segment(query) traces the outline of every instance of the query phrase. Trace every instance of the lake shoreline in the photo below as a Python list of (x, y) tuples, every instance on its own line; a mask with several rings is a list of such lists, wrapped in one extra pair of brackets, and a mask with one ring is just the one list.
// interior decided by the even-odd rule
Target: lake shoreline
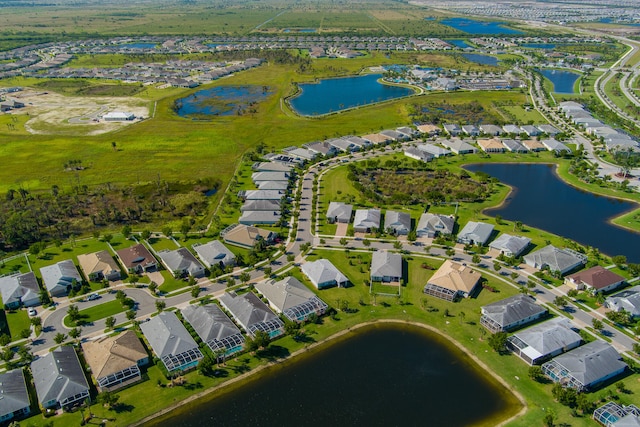
[(459, 350), (476, 363), (478, 372), (485, 373), (500, 384), (506, 391), (512, 394), (521, 406), (520, 410), (495, 426), (502, 426), (523, 415), (527, 412), (528, 406), (523, 396), (517, 391), (503, 378), (491, 369), (475, 355), (455, 339), (432, 326), (414, 321), (391, 319), (379, 319), (358, 324), (342, 330), (326, 338), (294, 352), (285, 358), (275, 362), (269, 362), (251, 371), (242, 374), (219, 385), (195, 394), (172, 405), (152, 415), (146, 417), (130, 425), (135, 427), (145, 425), (150, 422), (157, 422), (163, 419), (170, 418), (172, 412), (181, 407), (191, 403), (203, 403), (214, 393), (224, 394), (253, 381), (259, 374), (268, 369), (284, 363), (291, 363), (298, 356), (325, 348), (327, 344), (335, 344), (346, 338), (348, 334), (355, 332), (363, 328), (375, 325), (385, 324), (409, 325), (425, 329), (434, 333)]

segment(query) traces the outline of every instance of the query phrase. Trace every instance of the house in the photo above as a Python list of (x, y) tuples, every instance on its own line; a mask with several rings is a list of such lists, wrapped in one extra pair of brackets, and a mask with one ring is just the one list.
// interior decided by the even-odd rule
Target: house
[(91, 370), (92, 375), (96, 378), (98, 391), (112, 391), (136, 382), (142, 380), (140, 367), (149, 364), (149, 357), (139, 338), (133, 330), (128, 330), (116, 336), (105, 336), (93, 341), (82, 342), (84, 357)]
[(407, 235), (411, 230), (411, 218), (409, 213), (390, 210), (387, 210), (384, 218), (385, 228), (390, 234), (399, 235)]
[(481, 279), (481, 274), (467, 266), (448, 260), (447, 259), (428, 281), (424, 288), (424, 293), (449, 301), (454, 301), (460, 297), (470, 297), (474, 292)]
[(451, 155), (452, 152), (449, 150), (438, 146), (433, 144), (421, 144), (417, 146), (418, 149), (427, 153), (430, 154), (436, 158)]
[(609, 401), (595, 410), (593, 414), (593, 419), (599, 423), (606, 427), (635, 427), (640, 426), (640, 408), (632, 404), (625, 406), (612, 401)]
[(90, 396), (88, 383), (77, 355), (73, 347), (69, 346), (60, 346), (31, 363), (31, 371), (40, 405), (44, 408), (61, 408), (65, 409), (74, 405), (83, 403)]
[(119, 250), (116, 252), (119, 259), (124, 268), (130, 273), (135, 273), (140, 274), (149, 271), (155, 271), (157, 268), (157, 260), (143, 244), (139, 243), (133, 246)]
[(442, 234), (449, 235), (453, 233), (455, 222), (455, 217), (451, 215), (449, 216), (439, 214), (423, 213), (420, 218), (416, 230), (416, 235), (419, 237), (426, 237), (433, 238)]
[(197, 344), (173, 311), (163, 311), (148, 321), (140, 325), (142, 332), (156, 355), (162, 362), (169, 373), (185, 371), (195, 368), (203, 356)]
[(394, 130), (384, 130), (379, 133), (384, 136), (389, 140), (392, 141), (402, 141), (407, 140), (407, 136), (403, 134)]
[(566, 153), (572, 153), (572, 150), (564, 144), (554, 139), (546, 139), (541, 141), (544, 146), (550, 151), (554, 151), (559, 154)]
[(509, 139), (505, 139), (501, 141), (504, 146), (505, 146), (508, 151), (518, 153), (527, 153), (529, 150), (517, 140)]
[(505, 151), (505, 147), (499, 139), (494, 138), (490, 139), (481, 139), (476, 142), (484, 152), (491, 153), (501, 153)]
[(219, 298), (220, 302), (225, 309), (230, 312), (234, 319), (252, 336), (261, 331), (269, 334), (270, 338), (278, 337), (284, 333), (284, 324), (277, 315), (272, 312), (267, 305), (260, 300), (254, 293), (250, 292), (238, 296), (234, 293), (225, 293)]
[(400, 283), (403, 278), (402, 257), (400, 254), (395, 253), (384, 250), (380, 250), (373, 252), (370, 273), (371, 282), (382, 282), (386, 283), (391, 282), (395, 282)]
[(600, 340), (596, 340), (556, 357), (542, 365), (542, 372), (553, 381), (558, 382), (565, 387), (573, 388), (580, 392), (590, 390), (607, 380), (624, 372), (627, 367), (620, 355), (610, 344)]
[(574, 289), (579, 290), (585, 289), (593, 293), (606, 293), (613, 290), (623, 284), (625, 280), (625, 278), (603, 267), (598, 265), (583, 271), (569, 275), (564, 280), (565, 284)]
[(519, 294), (481, 307), (481, 313), (480, 324), (493, 333), (505, 331), (510, 331), (539, 319), (547, 314), (547, 309), (536, 303), (533, 297), (526, 295)]
[(204, 265), (211, 269), (214, 265), (218, 265), (223, 268), (227, 266), (234, 266), (236, 263), (236, 255), (232, 252), (218, 240), (213, 240), (204, 244), (194, 244), (192, 247)]
[(377, 231), (380, 227), (381, 211), (378, 209), (359, 209), (355, 211), (354, 222), (354, 231), (357, 232), (368, 233)]
[(640, 317), (640, 285), (638, 285), (622, 291), (606, 298), (604, 305), (607, 308), (614, 311), (620, 311), (624, 310), (630, 313), (631, 316), (635, 318)]
[(404, 149), (404, 155), (413, 159), (425, 162), (429, 162), (434, 159), (434, 155), (413, 147), (408, 147)]
[(497, 250), (508, 257), (517, 257), (528, 248), (531, 242), (531, 239), (520, 236), (514, 236), (504, 233), (490, 243), (489, 247)]
[(49, 292), (53, 297), (61, 297), (67, 295), (70, 290), (74, 287), (78, 287), (81, 285), (82, 279), (72, 260), (64, 260), (52, 265), (40, 268), (40, 272), (45, 286)]
[(237, 224), (232, 226), (231, 226), (221, 232), (221, 236), (226, 243), (237, 246), (252, 249), (259, 241), (263, 241), (267, 244), (272, 244), (276, 237), (276, 234), (268, 230), (242, 224)]
[(560, 133), (558, 129), (551, 125), (547, 124), (543, 124), (537, 126), (541, 133), (546, 134), (552, 137), (553, 137)]
[(442, 139), (442, 140), (437, 141), (445, 147), (450, 150), (454, 153), (459, 155), (462, 154), (471, 154), (477, 151), (473, 146), (461, 140), (456, 138), (452, 138), (451, 140)]
[(362, 147), (361, 145), (357, 145), (353, 143), (347, 138), (336, 138), (326, 141), (330, 144), (337, 150), (340, 152), (345, 152), (349, 153), (359, 151)]
[(469, 221), (458, 234), (457, 239), (459, 243), (475, 245), (480, 245), (482, 246), (486, 244), (494, 230), (494, 226), (490, 224), (479, 222)]
[(318, 260), (302, 264), (301, 269), (302, 271), (317, 289), (322, 289), (333, 286), (346, 287), (348, 280), (329, 260), (323, 259), (318, 259)]
[(205, 274), (205, 268), (191, 252), (186, 248), (182, 247), (175, 250), (163, 250), (157, 253), (162, 262), (170, 273), (175, 277), (190, 276), (196, 278), (202, 278)]
[(327, 219), (329, 223), (348, 223), (351, 221), (351, 217), (353, 209), (352, 205), (339, 202), (330, 202), (327, 212)]
[(267, 181), (275, 181), (287, 183), (291, 180), (290, 172), (272, 171), (264, 171), (262, 172), (254, 172), (252, 175), (252, 180), (255, 185), (259, 185), (259, 183)]
[(282, 214), (280, 210), (276, 211), (252, 211), (246, 210), (242, 211), (241, 215), (238, 220), (239, 224), (250, 225), (272, 225), (276, 224), (281, 221)]
[(547, 151), (547, 149), (540, 141), (534, 140), (524, 140), (523, 142), (522, 140), (522, 145), (530, 151), (534, 152)]
[(299, 159), (303, 161), (312, 160), (319, 156), (317, 152), (304, 148), (294, 147), (284, 148), (285, 153), (289, 156), (293, 157), (295, 159)]
[(535, 137), (541, 134), (540, 130), (536, 127), (532, 125), (524, 125), (520, 127), (522, 131), (523, 132), (529, 137)]
[(270, 200), (281, 201), (286, 195), (286, 191), (280, 190), (241, 190), (238, 194), (239, 198), (244, 201), (257, 200)]
[(443, 126), (444, 132), (452, 136), (458, 136), (462, 131), (462, 129), (456, 124), (444, 124)]
[(270, 305), (277, 313), (281, 313), (291, 321), (302, 322), (308, 319), (310, 315), (322, 316), (328, 308), (328, 305), (318, 297), (296, 278), (291, 275), (279, 281), (264, 281), (259, 283), (255, 286), (256, 290), (268, 300)]
[(369, 141), (370, 144), (375, 145), (387, 144), (390, 140), (387, 136), (381, 134), (375, 133), (377, 134), (370, 134), (362, 136), (363, 140)]
[(94, 253), (78, 255), (78, 262), (88, 281), (99, 282), (103, 280), (116, 281), (121, 279), (121, 270), (117, 263), (107, 250), (103, 250)]
[(23, 369), (21, 368), (0, 373), (0, 424), (10, 420), (22, 418), (30, 413), (30, 401), (24, 374)]
[(4, 306), (8, 309), (15, 309), (21, 306), (30, 307), (35, 306), (41, 303), (40, 296), (40, 289), (36, 277), (32, 271), (27, 273), (17, 273), (10, 275), (0, 277), (0, 292)]
[(281, 211), (281, 200), (246, 200), (240, 210), (241, 212), (248, 211)]
[(514, 334), (507, 339), (507, 348), (530, 365), (535, 365), (540, 364), (554, 357), (577, 347), (581, 344), (582, 340), (581, 336), (574, 331), (570, 321), (563, 317), (558, 317), (541, 323)]
[(551, 272), (556, 271), (563, 275), (573, 270), (586, 264), (587, 260), (586, 256), (570, 249), (561, 249), (557, 248), (552, 245), (549, 245), (524, 256), (525, 263), (530, 266), (541, 270), (548, 268)]
[(460, 128), (462, 128), (462, 132), (472, 137), (477, 136), (480, 134), (480, 130), (474, 125), (464, 125)]
[(407, 126), (404, 126), (396, 128), (396, 131), (403, 135), (403, 140), (409, 140), (413, 139), (419, 135), (419, 132)]
[(479, 127), (482, 133), (492, 136), (498, 136), (502, 134), (504, 130), (500, 127), (492, 124), (488, 124), (486, 125), (480, 125)]
[(362, 149), (369, 148), (371, 145), (370, 141), (367, 140), (358, 136), (351, 136), (343, 138), (360, 149)]
[(214, 304), (208, 304), (206, 305), (190, 305), (181, 310), (182, 316), (188, 321), (200, 338), (211, 350), (214, 354), (218, 351), (224, 349), (225, 357), (243, 350), (245, 341), (244, 337), (240, 330), (218, 305)]
[(519, 135), (522, 131), (520, 127), (512, 124), (508, 124), (510, 125), (504, 125), (503, 128), (504, 132), (508, 134), (512, 134)]
[(128, 112), (124, 112), (114, 111), (115, 112), (110, 112), (102, 116), (102, 119), (106, 121), (131, 121), (135, 119), (135, 115), (132, 113)]
[(417, 126), (417, 130), (423, 134), (428, 136), (432, 136), (440, 134), (441, 131), (440, 127), (434, 124), (423, 124)]
[(268, 162), (257, 162), (252, 165), (252, 170), (259, 172), (289, 172), (293, 169), (293, 165), (275, 161), (270, 161)]
[(304, 144), (304, 147), (317, 155), (329, 157), (335, 156), (340, 150), (328, 142), (324, 141), (315, 141), (315, 142)]

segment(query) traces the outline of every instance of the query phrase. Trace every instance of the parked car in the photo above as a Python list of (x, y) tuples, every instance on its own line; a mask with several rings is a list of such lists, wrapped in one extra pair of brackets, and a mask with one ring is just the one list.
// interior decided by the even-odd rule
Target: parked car
[(96, 300), (100, 298), (100, 295), (96, 293), (91, 293), (87, 298), (88, 301), (91, 301)]
[(28, 315), (31, 316), (36, 316), (37, 312), (35, 308), (31, 307), (32, 308), (28, 308)]

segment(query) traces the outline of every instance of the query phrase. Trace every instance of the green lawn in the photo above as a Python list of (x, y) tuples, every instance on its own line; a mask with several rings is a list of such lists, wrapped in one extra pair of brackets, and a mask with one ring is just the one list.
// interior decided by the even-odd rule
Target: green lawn
[(25, 330), (30, 328), (30, 319), (25, 308), (13, 311), (4, 311), (8, 326), (11, 337), (13, 341), (20, 339), (19, 335), (21, 331)]
[(18, 256), (13, 259), (9, 260), (2, 260), (0, 264), (0, 275), (4, 275), (11, 274), (18, 272), (22, 273), (26, 273), (30, 271), (25, 256)]
[(163, 276), (164, 280), (163, 284), (159, 286), (159, 291), (164, 292), (171, 292), (188, 286), (188, 282), (178, 279), (174, 278), (171, 273), (165, 270), (161, 270), (160, 272)]
[[(85, 322), (93, 322), (125, 311), (125, 309), (119, 300), (112, 300), (80, 311), (80, 319)], [(69, 319), (67, 315), (64, 320), (64, 325), (70, 328), (75, 326)]]
[(173, 239), (166, 238), (151, 238), (148, 242), (150, 245), (156, 252), (164, 250), (170, 250), (172, 251), (178, 249), (181, 246), (177, 246)]

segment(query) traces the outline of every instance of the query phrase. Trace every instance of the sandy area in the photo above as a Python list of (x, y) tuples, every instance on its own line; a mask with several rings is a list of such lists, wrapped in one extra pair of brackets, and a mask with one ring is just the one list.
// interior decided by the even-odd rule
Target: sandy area
[[(26, 107), (12, 111), (14, 115), (27, 114), (30, 118), (25, 125), (25, 129), (29, 132), (35, 134), (86, 135), (96, 135), (112, 131), (139, 121), (138, 117), (149, 118), (148, 101), (132, 97), (70, 97), (51, 92), (38, 91), (27, 88), (25, 90), (7, 97), (24, 103)], [(136, 116), (136, 120), (123, 122), (105, 122), (99, 118), (104, 114), (115, 111), (130, 112)]]

